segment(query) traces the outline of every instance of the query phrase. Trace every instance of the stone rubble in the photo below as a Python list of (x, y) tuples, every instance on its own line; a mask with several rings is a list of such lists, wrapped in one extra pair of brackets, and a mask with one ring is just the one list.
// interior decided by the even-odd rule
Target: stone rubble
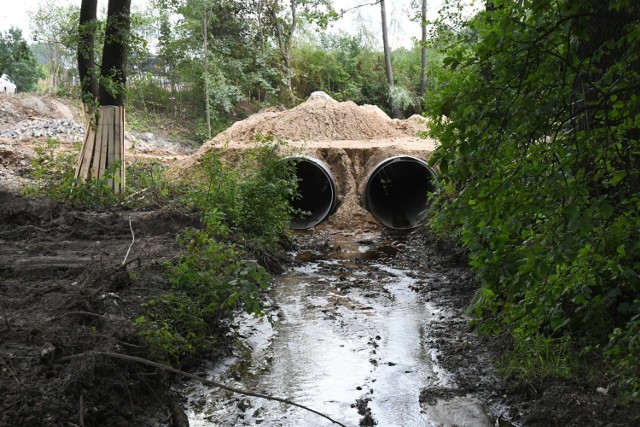
[(84, 127), (71, 120), (61, 119), (51, 119), (29, 118), (16, 123), (11, 129), (0, 129), (0, 137), (16, 140), (22, 140), (42, 137), (58, 139), (63, 142), (71, 142), (82, 141), (84, 133)]
[[(0, 138), (20, 141), (38, 138), (53, 138), (61, 142), (66, 143), (82, 142), (86, 128), (72, 120), (60, 119), (28, 118), (17, 123), (10, 128), (6, 129), (0, 129)], [(177, 142), (171, 141), (159, 135), (156, 135), (150, 132), (140, 133), (126, 131), (125, 138), (128, 149), (143, 153), (186, 154), (190, 154), (194, 152), (194, 148)]]

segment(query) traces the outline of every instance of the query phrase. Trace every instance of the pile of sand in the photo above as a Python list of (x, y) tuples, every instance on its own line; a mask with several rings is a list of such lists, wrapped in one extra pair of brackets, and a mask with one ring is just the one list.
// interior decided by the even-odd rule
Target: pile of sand
[(214, 138), (212, 142), (253, 142), (257, 133), (265, 135), (272, 134), (276, 137), (288, 141), (327, 141), (360, 140), (402, 137), (406, 135), (394, 127), (393, 122), (380, 110), (376, 111), (366, 107), (361, 107), (350, 101), (346, 102), (338, 102), (330, 98), (326, 99), (312, 96), (309, 100), (291, 109), (279, 112), (265, 112), (255, 114), (242, 121), (238, 122)]

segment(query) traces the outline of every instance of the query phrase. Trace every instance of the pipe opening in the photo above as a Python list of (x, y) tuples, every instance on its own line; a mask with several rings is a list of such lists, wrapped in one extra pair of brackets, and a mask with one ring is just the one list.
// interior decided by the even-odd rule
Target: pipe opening
[(426, 213), (429, 207), (428, 193), (436, 190), (436, 176), (432, 169), (422, 160), (408, 156), (397, 156), (385, 160), (376, 166), (367, 181), (364, 197), (366, 207), (376, 219), (386, 226), (395, 229), (407, 229), (415, 227), (426, 217)]
[(292, 229), (305, 229), (310, 228), (318, 224), (328, 217), (333, 211), (335, 207), (337, 196), (336, 182), (327, 165), (323, 162), (315, 158), (303, 156), (291, 157), (287, 159), (293, 159), (297, 176), (299, 181), (298, 186), (298, 196), (292, 200), (292, 205), (295, 211), (290, 225)]

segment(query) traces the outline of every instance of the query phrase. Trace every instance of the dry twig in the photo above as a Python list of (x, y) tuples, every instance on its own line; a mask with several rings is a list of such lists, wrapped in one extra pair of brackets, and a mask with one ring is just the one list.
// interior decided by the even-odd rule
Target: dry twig
[(122, 263), (122, 265), (125, 265), (126, 262), (131, 249), (135, 241), (135, 237), (134, 232), (132, 226), (132, 220), (130, 215), (129, 219), (129, 223), (130, 229), (132, 236), (132, 241), (128, 249), (124, 259)]
[(0, 356), (0, 360), (5, 367), (12, 375), (16, 382), (20, 385), (21, 383), (20, 381), (17, 377), (13, 369), (5, 362), (4, 357)]
[(0, 409), (0, 413), (1, 413), (8, 409), (25, 400), (26, 400), (26, 397), (22, 397), (9, 404)]
[(81, 391), (79, 399), (79, 425), (80, 427), (84, 427), (85, 426), (84, 421), (84, 414), (83, 395)]
[(107, 317), (99, 314), (86, 311), (72, 311), (61, 314), (60, 316), (56, 316), (49, 318), (49, 321), (53, 321), (58, 320), (64, 317), (74, 315), (80, 315), (96, 317), (102, 319), (107, 319)]

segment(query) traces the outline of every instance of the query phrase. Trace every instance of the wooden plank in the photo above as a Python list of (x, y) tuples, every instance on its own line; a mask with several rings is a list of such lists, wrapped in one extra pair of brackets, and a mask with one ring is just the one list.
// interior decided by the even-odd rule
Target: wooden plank
[(79, 176), (83, 160), (84, 160), (85, 156), (86, 147), (88, 142), (88, 135), (90, 128), (91, 127), (87, 127), (84, 134), (83, 144), (80, 151), (79, 156), (74, 175), (74, 178), (78, 178)]
[[(107, 127), (107, 136), (106, 140), (107, 150), (107, 160), (105, 168), (109, 168), (112, 167), (115, 161), (115, 153), (116, 137), (115, 133), (116, 109), (118, 107), (106, 107), (108, 110), (108, 114), (105, 115), (105, 124)], [(112, 177), (107, 180), (107, 184), (110, 188), (114, 189), (114, 181)]]
[(109, 124), (108, 117), (110, 110), (108, 107), (100, 107), (100, 112), (101, 116), (100, 119), (102, 126), (102, 136), (99, 141), (100, 145), (100, 161), (98, 171), (98, 178), (102, 179), (107, 166), (108, 146), (108, 135), (109, 129), (108, 122)]
[[(92, 157), (92, 161), (90, 169), (90, 177), (93, 179), (99, 177), (99, 172), (101, 160), (102, 147), (102, 143), (103, 125), (100, 118), (96, 127), (96, 132), (94, 148)], [(103, 113), (100, 111), (100, 115)]]
[(93, 158), (93, 154), (95, 142), (95, 133), (92, 127), (89, 126), (86, 133), (81, 154), (82, 158), (78, 165), (79, 169), (76, 173), (76, 178), (87, 179), (89, 178), (89, 171)]
[(116, 193), (121, 193), (121, 180), (122, 158), (120, 134), (121, 122), (120, 123), (121, 117), (120, 111), (121, 107), (115, 107), (114, 116), (114, 161), (116, 162), (120, 161), (120, 165), (114, 173), (113, 188)]

